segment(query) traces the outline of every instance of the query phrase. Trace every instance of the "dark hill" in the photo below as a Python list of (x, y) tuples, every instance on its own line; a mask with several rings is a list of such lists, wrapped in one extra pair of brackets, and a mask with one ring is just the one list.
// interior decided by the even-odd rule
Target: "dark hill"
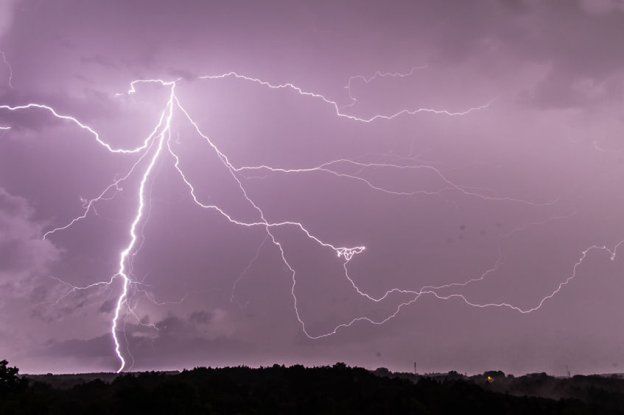
[[(272, 367), (255, 369), (245, 367), (216, 369), (198, 368), (177, 373), (135, 373), (118, 376), (76, 376), (61, 375), (55, 383), (55, 376), (17, 377), (15, 372), (9, 374), (5, 363), (0, 386), (0, 414), (11, 414), (134, 414), (432, 414), (471, 413), (494, 414), (624, 414), (623, 380), (598, 377), (576, 377), (563, 380), (544, 375), (513, 378), (498, 372), (469, 378), (455, 373), (443, 375), (417, 376), (384, 371), (372, 372), (339, 364), (329, 367), (307, 368), (300, 366), (285, 367), (276, 365)], [(518, 396), (524, 394), (536, 395), (546, 385), (562, 393), (564, 397), (556, 400), (537, 396)]]

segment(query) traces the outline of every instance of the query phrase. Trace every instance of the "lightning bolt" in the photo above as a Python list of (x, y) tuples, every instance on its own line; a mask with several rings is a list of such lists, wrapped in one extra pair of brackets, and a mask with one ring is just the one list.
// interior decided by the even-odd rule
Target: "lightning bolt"
[[(492, 201), (507, 201), (520, 203), (535, 206), (546, 206), (555, 204), (559, 199), (542, 202), (538, 202), (504, 196), (493, 196), (473, 191), (471, 187), (459, 185), (447, 178), (439, 169), (434, 166), (426, 164), (422, 164), (402, 165), (390, 163), (383, 163), (363, 162), (347, 159), (336, 159), (314, 167), (293, 169), (273, 167), (265, 165), (251, 166), (243, 166), (234, 169), (239, 172), (252, 171), (260, 171), (264, 170), (275, 173), (311, 173), (318, 172), (330, 174), (342, 178), (351, 179), (362, 183), (373, 190), (397, 196), (413, 196), (421, 194), (428, 195), (435, 195), (447, 191), (455, 191), (464, 195)], [(395, 191), (375, 185), (371, 181), (361, 177), (356, 174), (351, 174), (338, 172), (334, 167), (341, 164), (359, 167), (360, 172), (369, 168), (383, 168), (405, 170), (425, 170), (434, 172), (444, 185), (439, 190), (433, 191), (422, 190), (414, 191)]]
[(166, 127), (160, 134), (157, 140), (156, 146), (151, 157), (140, 182), (139, 191), (138, 205), (135, 217), (130, 226), (130, 241), (119, 257), (119, 267), (117, 275), (122, 279), (122, 290), (121, 294), (118, 298), (114, 314), (112, 328), (112, 332), (115, 345), (115, 351), (120, 361), (120, 365), (118, 372), (122, 371), (125, 366), (126, 362), (122, 353), (117, 331), (121, 309), (126, 299), (128, 292), (128, 287), (131, 280), (127, 273), (127, 268), (128, 258), (135, 248), (138, 239), (137, 234), (137, 226), (139, 225), (144, 214), (145, 200), (145, 188), (150, 175), (163, 149), (166, 136), (170, 134), (170, 125), (173, 114), (173, 104), (175, 87), (175, 83), (171, 83), (171, 88), (170, 97), (167, 104), (166, 117)]
[[(68, 122), (88, 133), (101, 148), (109, 152), (125, 156), (139, 155), (126, 172), (92, 198), (83, 200), (83, 213), (64, 224), (46, 231), (42, 238), (51, 238), (58, 232), (65, 231), (91, 214), (99, 202), (110, 199), (123, 189), (123, 183), (139, 171), (141, 176), (136, 196), (136, 209), (128, 229), (128, 242), (119, 252), (117, 272), (108, 279), (84, 286), (74, 286), (60, 279), (56, 279), (70, 288), (62, 298), (75, 292), (100, 287), (109, 287), (119, 281), (120, 286), (111, 323), (111, 335), (114, 345), (114, 352), (119, 362), (118, 373), (127, 368), (127, 358), (133, 359), (128, 349), (124, 354), (121, 338), (124, 309), (140, 321), (129, 301), (131, 287), (143, 284), (132, 277), (131, 262), (140, 249), (141, 239), (140, 230), (146, 219), (148, 202), (147, 187), (156, 165), (163, 156), (169, 156), (177, 173), (194, 204), (199, 208), (214, 212), (233, 225), (249, 228), (263, 229), (266, 235), (253, 258), (234, 283), (232, 299), (236, 285), (258, 258), (265, 243), (270, 241), (277, 250), (291, 277), (290, 290), (296, 317), (304, 334), (312, 340), (330, 336), (358, 322), (367, 322), (374, 325), (381, 325), (398, 315), (401, 310), (426, 295), (443, 301), (458, 300), (471, 307), (482, 308), (506, 308), (525, 314), (539, 310), (544, 303), (556, 295), (576, 277), (578, 268), (592, 251), (608, 252), (611, 260), (615, 259), (617, 250), (624, 240), (612, 247), (593, 245), (582, 251), (570, 274), (533, 306), (524, 308), (508, 303), (477, 303), (460, 293), (449, 291), (480, 282), (498, 270), (502, 262), (502, 251), (495, 264), (480, 275), (467, 280), (438, 286), (426, 285), (418, 289), (392, 288), (380, 296), (374, 296), (360, 288), (349, 272), (349, 264), (356, 256), (366, 252), (366, 245), (338, 246), (324, 240), (300, 222), (292, 220), (270, 221), (261, 207), (250, 196), (242, 179), (250, 172), (264, 172), (274, 174), (326, 174), (362, 185), (373, 191), (396, 196), (430, 195), (450, 191), (490, 201), (527, 204), (533, 206), (551, 205), (557, 201), (537, 202), (495, 195), (452, 182), (441, 170), (430, 164), (406, 164), (369, 162), (346, 159), (338, 159), (305, 168), (287, 168), (265, 165), (237, 166), (200, 127), (176, 95), (176, 87), (181, 80), (141, 79), (132, 81), (126, 94), (135, 94), (139, 84), (157, 84), (170, 92), (157, 123), (140, 145), (135, 147), (115, 147), (104, 140), (96, 130), (80, 121), (77, 117), (61, 113), (50, 106), (38, 102), (14, 106), (0, 104), (0, 110), (12, 112), (31, 110), (44, 111), (60, 121)], [(382, 302), (394, 294), (406, 296), (406, 300), (400, 302), (388, 316), (376, 320), (363, 315), (339, 324), (329, 331), (315, 334), (309, 332), (298, 306), (296, 270), (288, 260), (283, 246), (274, 233), (277, 228), (295, 228), (317, 245), (330, 252), (342, 261), (344, 276), (358, 295), (374, 303)], [(256, 220), (245, 220), (235, 217), (220, 206), (202, 201), (198, 195), (195, 187), (185, 172), (182, 159), (174, 150), (172, 135), (172, 122), (176, 114), (192, 126), (197, 137), (210, 148), (235, 182), (241, 197), (256, 212)], [(291, 83), (274, 83), (235, 72), (229, 72), (217, 75), (205, 75), (198, 79), (216, 81), (228, 78), (274, 90), (285, 90), (306, 98), (317, 100), (332, 108), (336, 116), (353, 122), (370, 123), (423, 113), (454, 117), (468, 115), (475, 111), (488, 108), (492, 102), (457, 112), (432, 108), (408, 108), (392, 113), (381, 113), (364, 118), (347, 112), (334, 100), (316, 92), (308, 91)], [(398, 191), (380, 186), (360, 175), (366, 169), (424, 170), (433, 173), (439, 179), (440, 187), (434, 191), (419, 190), (410, 192)], [(418, 67), (406, 73), (376, 73), (370, 77), (357, 76), (349, 78), (347, 89), (352, 100), (351, 84), (358, 79), (366, 84), (382, 76), (402, 77), (412, 75)], [(143, 289), (137, 287), (137, 291), (156, 304), (157, 300)], [(519, 228), (509, 232), (508, 237), (524, 229)], [(11, 127), (0, 127), (7, 131)]]
[(386, 114), (382, 113), (373, 115), (369, 117), (360, 117), (343, 111), (338, 103), (322, 94), (314, 92), (307, 91), (300, 87), (289, 82), (276, 84), (254, 77), (231, 71), (226, 73), (215, 75), (205, 75), (200, 77), (200, 79), (211, 80), (217, 80), (231, 78), (252, 83), (275, 90), (285, 89), (293, 91), (302, 96), (317, 99), (333, 107), (336, 116), (358, 122), (369, 123), (380, 120), (390, 120), (407, 115), (414, 115), (422, 113), (429, 113), (438, 115), (457, 116), (463, 116), (475, 111), (488, 108), (494, 101), (494, 99), (483, 105), (469, 108), (465, 110), (456, 112), (443, 109), (429, 108), (425, 107), (413, 108), (405, 108), (393, 113)]

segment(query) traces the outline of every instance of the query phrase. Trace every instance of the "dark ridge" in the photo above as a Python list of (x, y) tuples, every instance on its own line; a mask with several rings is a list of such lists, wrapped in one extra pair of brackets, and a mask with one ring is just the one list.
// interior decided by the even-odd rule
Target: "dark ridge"
[(298, 365), (288, 367), (277, 365), (264, 368), (233, 367), (225, 368), (197, 368), (180, 372), (146, 372), (125, 374), (39, 375), (20, 376), (4, 360), (0, 366), (0, 414), (64, 414), (152, 414), (432, 414), (472, 413), (497, 414), (624, 414), (624, 379), (616, 376), (580, 376), (557, 378), (544, 374), (534, 374), (516, 377), (496, 371), (468, 377), (455, 372), (421, 375), (391, 372), (385, 369), (371, 371), (338, 363), (333, 366), (308, 368)]

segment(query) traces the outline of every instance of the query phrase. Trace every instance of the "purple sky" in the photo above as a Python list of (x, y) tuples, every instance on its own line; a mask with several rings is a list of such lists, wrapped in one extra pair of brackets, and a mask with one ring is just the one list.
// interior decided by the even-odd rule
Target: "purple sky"
[[(264, 212), (266, 223), (297, 222), (319, 240), (337, 247), (367, 246), (349, 261), (291, 226), (238, 226), (214, 210), (197, 207), (165, 146), (144, 186), (145, 206), (127, 263), (130, 291), (120, 310), (118, 336), (127, 369), (167, 369), (209, 365), (343, 362), (369, 367), (427, 371), (500, 369), (511, 372), (611, 372), (624, 370), (623, 262), (614, 247), (624, 238), (624, 145), (620, 137), (624, 127), (624, 0), (550, 1), (524, 0), (454, 1), (273, 1), (55, 0), (0, 0), (0, 105), (45, 104), (93, 128), (111, 147), (140, 147), (168, 106), (171, 86), (139, 83), (134, 94), (125, 94), (134, 79), (176, 80), (175, 98), (234, 167), (267, 165), (279, 169), (310, 169), (335, 160), (350, 159), (308, 172), (231, 171), (174, 104), (170, 124), (139, 154), (111, 154), (86, 130), (41, 109), (0, 110), (0, 164), (0, 355), (27, 372), (114, 371), (119, 366), (110, 329), (124, 279), (117, 275), (121, 251), (128, 246), (142, 179), (161, 139), (172, 147), (200, 202), (216, 206), (241, 223), (262, 221), (241, 190)], [(144, 155), (131, 176), (96, 203), (83, 220), (44, 239), (44, 234), (84, 214), (84, 204), (126, 173)], [(291, 272), (281, 258), (278, 242), (296, 275), (296, 305), (309, 337), (318, 337), (361, 316), (377, 322), (393, 317), (381, 325), (359, 320), (322, 339), (307, 338), (295, 311)], [(242, 78), (198, 79), (232, 71), (276, 85), (287, 82), (325, 97), (302, 95), (292, 88), (275, 89)], [(338, 116), (331, 100), (341, 112), (362, 119), (422, 108), (458, 113), (482, 106), (461, 116), (423, 112), (365, 122)], [(484, 275), (483, 280), (414, 295), (424, 287), (465, 282)], [(113, 277), (111, 284), (71, 291)], [(390, 293), (383, 301), (372, 301), (394, 288), (410, 291)], [(565, 280), (570, 282), (541, 304)]]

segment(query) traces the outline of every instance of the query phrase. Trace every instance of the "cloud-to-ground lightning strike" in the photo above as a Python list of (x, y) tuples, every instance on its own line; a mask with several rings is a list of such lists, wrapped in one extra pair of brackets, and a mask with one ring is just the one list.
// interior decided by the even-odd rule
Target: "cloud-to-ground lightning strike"
[[(141, 84), (157, 84), (168, 90), (168, 97), (156, 125), (139, 146), (127, 148), (113, 146), (104, 140), (99, 133), (73, 116), (60, 113), (50, 106), (38, 103), (31, 103), (13, 106), (0, 104), (0, 111), (42, 110), (59, 120), (69, 122), (90, 134), (101, 147), (109, 152), (124, 155), (139, 155), (127, 171), (91, 199), (84, 200), (82, 214), (44, 233), (43, 238), (49, 238), (58, 232), (67, 230), (76, 223), (87, 218), (98, 202), (111, 199), (111, 194), (121, 191), (123, 182), (139, 172), (141, 176), (136, 196), (136, 209), (128, 229), (128, 242), (119, 253), (117, 272), (108, 279), (85, 286), (68, 285), (69, 289), (65, 296), (77, 291), (111, 285), (118, 281), (122, 284), (116, 300), (111, 326), (111, 334), (114, 344), (114, 350), (119, 362), (118, 373), (126, 368), (129, 351), (124, 352), (120, 334), (124, 310), (138, 318), (129, 302), (131, 286), (142, 284), (132, 277), (131, 261), (140, 248), (140, 228), (146, 219), (146, 207), (149, 202), (146, 188), (158, 161), (165, 155), (170, 156), (174, 167), (196, 206), (215, 212), (232, 224), (244, 227), (265, 229), (266, 235), (254, 257), (239, 277), (243, 276), (255, 261), (266, 242), (270, 240), (279, 251), (281, 259), (291, 274), (291, 292), (295, 314), (305, 335), (312, 340), (333, 335), (340, 330), (361, 321), (376, 325), (383, 324), (396, 316), (404, 308), (426, 295), (441, 300), (457, 300), (473, 308), (505, 308), (525, 314), (539, 310), (544, 303), (556, 295), (576, 277), (578, 269), (592, 251), (606, 252), (613, 261), (623, 240), (612, 247), (593, 245), (582, 251), (570, 274), (531, 307), (522, 307), (505, 302), (478, 303), (470, 300), (467, 296), (454, 290), (481, 281), (498, 270), (503, 258), (500, 251), (497, 262), (479, 276), (463, 281), (436, 286), (427, 285), (418, 289), (392, 288), (379, 296), (374, 296), (361, 289), (349, 273), (349, 264), (356, 256), (364, 253), (367, 248), (363, 245), (350, 247), (338, 246), (324, 240), (300, 222), (291, 220), (269, 221), (261, 207), (249, 195), (243, 180), (246, 172), (263, 171), (278, 174), (328, 174), (363, 185), (372, 190), (398, 196), (411, 196), (415, 194), (439, 194), (446, 191), (457, 192), (467, 197), (477, 197), (484, 200), (527, 204), (536, 206), (551, 205), (552, 201), (541, 203), (477, 192), (474, 188), (454, 183), (437, 168), (426, 164), (407, 164), (368, 162), (346, 159), (333, 160), (316, 166), (301, 168), (283, 168), (265, 165), (247, 166), (236, 166), (229, 158), (200, 127), (176, 95), (176, 88), (180, 80), (141, 79), (130, 82), (129, 94), (137, 93), (136, 87)], [(310, 334), (298, 307), (296, 270), (289, 262), (282, 245), (273, 231), (281, 227), (289, 227), (297, 229), (313, 242), (330, 251), (342, 261), (344, 275), (357, 294), (377, 304), (395, 294), (403, 296), (392, 313), (379, 320), (361, 316), (339, 324), (329, 331), (317, 334)], [(207, 203), (199, 199), (194, 185), (185, 173), (183, 160), (174, 150), (172, 135), (172, 121), (177, 116), (189, 123), (199, 138), (208, 145), (236, 183), (241, 196), (257, 214), (256, 220), (244, 220), (237, 218), (218, 205)], [(199, 79), (216, 81), (228, 78), (248, 82), (275, 90), (288, 90), (302, 96), (316, 99), (333, 108), (336, 116), (357, 122), (370, 123), (380, 120), (391, 120), (400, 116), (428, 113), (446, 116), (465, 116), (474, 111), (487, 108), (491, 103), (456, 112), (440, 109), (424, 108), (406, 109), (390, 114), (378, 114), (368, 117), (361, 117), (347, 112), (334, 100), (320, 94), (307, 91), (291, 83), (274, 84), (254, 77), (229, 72), (224, 74), (203, 76)], [(440, 181), (440, 188), (434, 191), (405, 192), (386, 189), (359, 175), (364, 169), (383, 169), (426, 170), (434, 173)], [(378, 77), (390, 76), (399, 77), (410, 76), (419, 66), (406, 73), (385, 74), (377, 71), (372, 77), (351, 77), (347, 85), (350, 99), (355, 102), (350, 90), (352, 81), (360, 79), (366, 84)], [(507, 237), (523, 229), (519, 228), (508, 233)], [(345, 172), (345, 166), (356, 170), (349, 173)], [(564, 215), (550, 220), (569, 217)], [(12, 127), (0, 127), (4, 131)], [(155, 300), (147, 294), (148, 299)]]
[(175, 83), (163, 83), (171, 88), (170, 96), (166, 108), (167, 113), (165, 123), (166, 128), (161, 131), (156, 143), (152, 155), (141, 179), (139, 188), (138, 203), (136, 214), (130, 226), (130, 241), (119, 257), (119, 267), (117, 275), (122, 278), (122, 291), (118, 298), (115, 309), (112, 327), (113, 338), (115, 345), (115, 351), (120, 361), (120, 367), (118, 371), (122, 371), (126, 363), (121, 348), (117, 333), (118, 325), (121, 309), (127, 297), (130, 278), (127, 271), (129, 254), (132, 254), (138, 240), (137, 229), (144, 215), (145, 201), (145, 188), (150, 175), (163, 149), (166, 135), (170, 134), (170, 129), (171, 119), (173, 115), (173, 103), (175, 87)]

